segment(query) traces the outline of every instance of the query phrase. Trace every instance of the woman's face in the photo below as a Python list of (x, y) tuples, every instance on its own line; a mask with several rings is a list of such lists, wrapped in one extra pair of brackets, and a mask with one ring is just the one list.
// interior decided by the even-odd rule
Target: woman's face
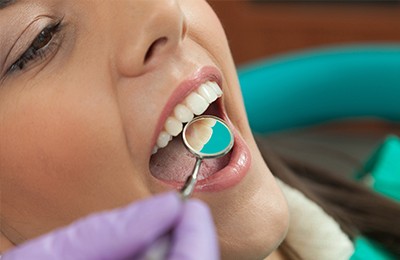
[(223, 257), (248, 258), (262, 257), (274, 250), (284, 237), (287, 226), (287, 210), (285, 202), (271, 174), (263, 161), (255, 144), (247, 122), (234, 66), (223, 30), (217, 18), (204, 0), (105, 0), (101, 1), (87, 0), (17, 0), (0, 10), (0, 159), (2, 232), (16, 244), (71, 222), (92, 212), (117, 207), (154, 194), (178, 188), (193, 166), (194, 160), (177, 147), (180, 143), (179, 136), (168, 146), (152, 156), (154, 146), (169, 140), (164, 130), (179, 131), (179, 126), (174, 119), (187, 116), (183, 107), (202, 110), (200, 101), (186, 99), (204, 83), (216, 82), (223, 91), (223, 97), (211, 104), (208, 112), (226, 119), (235, 133), (235, 146), (232, 153), (222, 160), (210, 162), (203, 172), (195, 197), (205, 201), (211, 208), (218, 231)]

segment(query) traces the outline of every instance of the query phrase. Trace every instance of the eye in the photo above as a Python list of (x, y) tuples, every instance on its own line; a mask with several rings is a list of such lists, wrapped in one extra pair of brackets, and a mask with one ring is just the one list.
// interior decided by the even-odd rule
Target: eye
[(17, 71), (23, 71), (27, 66), (36, 61), (44, 60), (46, 58), (52, 53), (56, 50), (59, 45), (59, 41), (55, 41), (56, 36), (60, 30), (61, 26), (61, 22), (48, 26), (45, 28), (38, 34), (29, 47), (20, 57), (20, 58), (9, 67), (8, 74)]
[(40, 32), (40, 33), (37, 37), (32, 44), (32, 48), (36, 50), (39, 50), (46, 46), (51, 40), (53, 36), (53, 31), (50, 29), (52, 28), (45, 28), (44, 30)]

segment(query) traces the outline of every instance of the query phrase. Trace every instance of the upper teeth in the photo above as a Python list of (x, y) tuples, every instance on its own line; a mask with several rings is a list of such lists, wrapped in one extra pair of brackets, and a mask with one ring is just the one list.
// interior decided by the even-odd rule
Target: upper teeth
[(211, 103), (215, 101), (217, 98), (221, 97), (223, 93), (217, 83), (209, 81), (204, 83), (197, 89), (188, 95), (183, 102), (179, 104), (174, 108), (172, 113), (167, 119), (162, 130), (157, 139), (157, 142), (153, 149), (153, 155), (158, 151), (158, 149), (166, 147), (171, 140), (173, 136), (177, 136), (181, 133), (183, 128), (183, 124), (192, 120), (195, 115), (199, 115), (205, 112)]

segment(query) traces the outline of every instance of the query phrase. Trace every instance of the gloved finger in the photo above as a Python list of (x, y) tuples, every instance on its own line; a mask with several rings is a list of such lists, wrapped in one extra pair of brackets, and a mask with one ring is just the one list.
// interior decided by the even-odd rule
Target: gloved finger
[(107, 212), (96, 214), (76, 222), (71, 225), (22, 245), (3, 256), (2, 260), (23, 259), (31, 259), (54, 260), (63, 259), (68, 260), (72, 259), (77, 260), (120, 259), (124, 259), (141, 251), (159, 237), (172, 229), (182, 212), (183, 203), (177, 193), (168, 193), (163, 195), (159, 195), (130, 205), (128, 207)]
[(179, 259), (191, 260), (202, 259), (214, 260), (219, 259), (219, 250), (217, 236), (213, 220), (210, 212), (207, 206), (202, 202), (195, 200), (188, 200), (184, 206), (184, 211), (180, 221), (175, 228), (172, 239), (172, 247), (170, 250), (168, 259), (172, 260)]

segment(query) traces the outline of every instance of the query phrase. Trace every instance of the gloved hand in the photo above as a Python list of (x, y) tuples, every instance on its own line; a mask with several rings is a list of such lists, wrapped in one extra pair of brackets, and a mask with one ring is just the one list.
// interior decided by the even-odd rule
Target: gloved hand
[(201, 202), (194, 200), (182, 201), (177, 193), (166, 193), (142, 201), (136, 202), (124, 208), (91, 215), (68, 226), (27, 242), (5, 253), (1, 260), (39, 259), (44, 260), (100, 260), (138, 259), (150, 248), (158, 248), (155, 244), (165, 239), (169, 240), (167, 259), (219, 259), (219, 254), (215, 230), (211, 216), (207, 207)]

